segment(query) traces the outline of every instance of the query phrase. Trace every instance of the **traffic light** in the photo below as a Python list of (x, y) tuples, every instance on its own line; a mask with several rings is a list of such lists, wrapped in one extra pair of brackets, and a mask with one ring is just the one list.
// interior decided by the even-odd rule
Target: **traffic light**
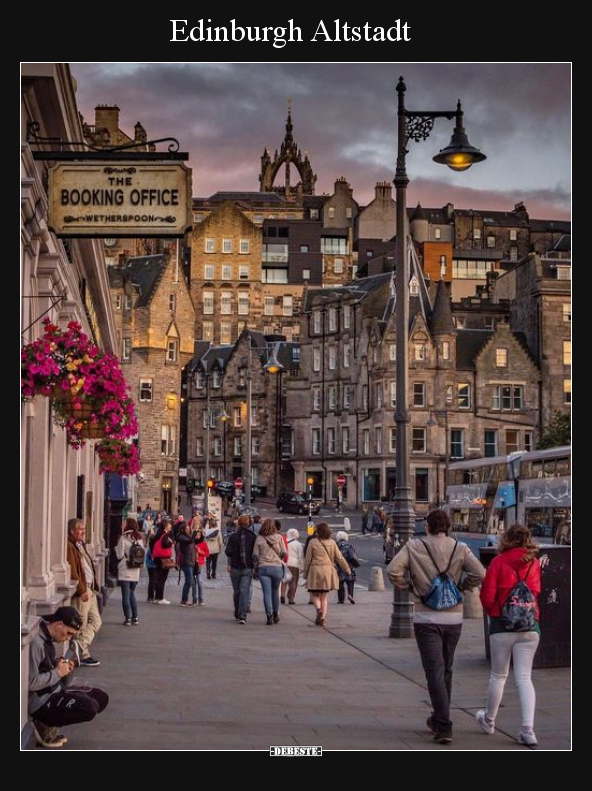
[(207, 486), (208, 490), (210, 493), (213, 492), (213, 491), (215, 487), (215, 480), (211, 479), (208, 479), (207, 482)]

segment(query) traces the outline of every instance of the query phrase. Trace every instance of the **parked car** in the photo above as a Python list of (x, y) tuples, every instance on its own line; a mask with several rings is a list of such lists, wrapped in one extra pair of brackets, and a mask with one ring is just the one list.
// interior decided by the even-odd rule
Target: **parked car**
[[(278, 511), (283, 512), (294, 513), (304, 515), (309, 513), (309, 499), (303, 492), (290, 492), (280, 492), (276, 505)], [(322, 501), (313, 498), (310, 507), (310, 512), (316, 515), (320, 512)]]
[(215, 486), (216, 492), (219, 496), (230, 496), (234, 495), (235, 487), (234, 482), (224, 481), (218, 481)]
[[(383, 535), (383, 553), (384, 563), (388, 565), (392, 559), (395, 553), (394, 520), (394, 511), (387, 514), (387, 521), (386, 528)], [(415, 517), (414, 538), (426, 534), (426, 519), (423, 517)]]

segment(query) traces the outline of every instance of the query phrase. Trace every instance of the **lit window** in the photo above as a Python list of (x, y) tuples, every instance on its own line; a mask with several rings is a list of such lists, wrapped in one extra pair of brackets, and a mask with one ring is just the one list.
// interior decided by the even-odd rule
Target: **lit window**
[(571, 322), (571, 303), (565, 303), (562, 305), (562, 309), (563, 321), (567, 322)]
[(123, 295), (119, 294), (115, 296), (115, 306), (116, 310), (121, 310), (122, 306), (122, 296)]
[(213, 340), (213, 322), (209, 321), (204, 321), (202, 324), (202, 340), (212, 342)]
[(504, 367), (504, 368), (508, 366), (508, 352), (507, 348), (496, 348), (496, 367), (501, 368), (499, 367)]
[(230, 344), (232, 341), (232, 325), (226, 322), (222, 322), (220, 326), (220, 342), (223, 344)]
[(442, 341), (442, 359), (445, 360), (449, 360), (450, 358), (450, 342), (446, 341)]
[(334, 219), (335, 217), (335, 208), (333, 207), (329, 207), (328, 210), (328, 218), (330, 219)]
[(129, 360), (131, 356), (131, 338), (123, 338), (122, 356), (122, 360)]
[(420, 361), (424, 361), (426, 358), (426, 348), (425, 344), (421, 343), (414, 344), (415, 356), (415, 360)]
[(568, 340), (563, 342), (563, 365), (572, 365), (571, 352), (571, 342), (572, 341)]
[(564, 380), (563, 384), (564, 402), (566, 404), (571, 404), (571, 379), (567, 379), (569, 380)]
[(517, 230), (515, 229), (510, 229), (509, 236), (510, 240), (512, 241), (516, 241), (517, 239)]

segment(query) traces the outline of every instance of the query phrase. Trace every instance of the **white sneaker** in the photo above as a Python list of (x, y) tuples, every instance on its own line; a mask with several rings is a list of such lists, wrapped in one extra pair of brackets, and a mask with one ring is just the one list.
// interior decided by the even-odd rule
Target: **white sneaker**
[(475, 717), (480, 727), (483, 732), (489, 735), (493, 735), (495, 731), (495, 724), (486, 718), (486, 710), (480, 710), (476, 712)]
[(164, 599), (160, 600), (157, 600), (156, 603), (162, 605), (169, 605), (171, 601)]
[(537, 746), (538, 742), (535, 734), (532, 730), (531, 732), (519, 732), (517, 739), (518, 743), (523, 744), (527, 746)]

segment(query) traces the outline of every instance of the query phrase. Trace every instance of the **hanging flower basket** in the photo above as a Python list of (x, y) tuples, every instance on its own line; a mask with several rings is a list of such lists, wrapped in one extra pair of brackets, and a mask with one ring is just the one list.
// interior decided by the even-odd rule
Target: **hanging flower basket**
[(106, 437), (124, 439), (137, 433), (137, 421), (133, 403), (128, 395), (129, 388), (122, 373), (119, 361), (114, 355), (103, 353), (81, 330), (81, 326), (75, 322), (70, 322), (65, 332), (46, 319), (44, 336), (23, 348), (21, 356), (22, 364), (22, 377), (21, 390), (24, 401), (39, 395), (52, 397), (55, 422), (66, 430), (68, 444), (75, 448), (81, 447), (87, 439)]
[(141, 468), (138, 449), (135, 444), (115, 439), (104, 439), (95, 446), (95, 451), (99, 457), (100, 461), (100, 472), (112, 472), (121, 475), (133, 475), (139, 473)]

